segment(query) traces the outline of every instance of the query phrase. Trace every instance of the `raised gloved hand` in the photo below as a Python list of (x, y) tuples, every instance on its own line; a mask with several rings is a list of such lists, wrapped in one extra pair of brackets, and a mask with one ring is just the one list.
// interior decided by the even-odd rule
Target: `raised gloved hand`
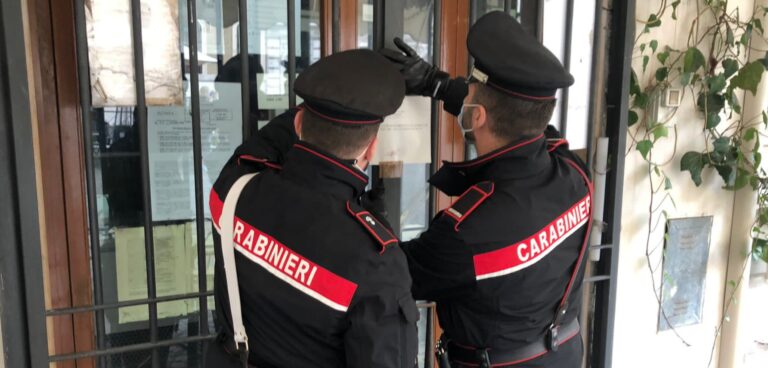
[(410, 47), (400, 38), (395, 38), (394, 42), (400, 51), (386, 48), (383, 48), (378, 52), (395, 64), (400, 70), (406, 81), (406, 94), (411, 95), (419, 95), (440, 98), (440, 94), (445, 87), (450, 79), (449, 75), (426, 61), (420, 57), (415, 50)]
[(455, 116), (459, 114), (464, 99), (468, 92), (468, 88), (463, 78), (453, 79), (446, 73), (419, 57), (417, 53), (400, 38), (395, 38), (394, 42), (401, 51), (384, 48), (378, 52), (395, 64), (399, 69), (406, 81), (406, 94), (427, 96), (444, 101), (444, 109)]
[(384, 220), (388, 214), (388, 212), (385, 200), (385, 188), (382, 186), (376, 186), (371, 189), (365, 192), (360, 198), (360, 204), (366, 209), (371, 212), (377, 217), (382, 217), (382, 220)]

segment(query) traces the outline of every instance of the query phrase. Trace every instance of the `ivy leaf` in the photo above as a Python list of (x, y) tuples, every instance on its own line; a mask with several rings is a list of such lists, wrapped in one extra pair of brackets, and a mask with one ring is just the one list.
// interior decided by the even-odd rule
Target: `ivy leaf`
[(646, 47), (646, 44), (645, 43), (641, 43), (639, 46), (639, 48), (641, 52), (641, 54), (643, 53)]
[(657, 176), (661, 176), (661, 173), (658, 167), (654, 165), (653, 170), (654, 168), (654, 171)]
[(690, 84), (693, 73), (689, 73), (691, 72), (687, 73), (682, 73), (681, 76), (681, 84), (682, 86), (686, 86)]
[(661, 24), (661, 19), (658, 18), (656, 14), (651, 14), (648, 19), (646, 25), (646, 31), (651, 28), (659, 27)]
[(634, 70), (631, 71), (630, 80), (630, 95), (636, 95), (641, 93), (642, 92), (639, 86), (638, 79), (636, 74)]
[(718, 173), (721, 177), (725, 184), (724, 189), (732, 189), (734, 185), (736, 176), (732, 165), (716, 165), (715, 168)]
[(752, 176), (752, 174), (748, 171), (744, 169), (740, 168), (739, 167), (733, 187), (734, 190), (738, 190), (746, 186), (749, 182)]
[(692, 179), (696, 186), (700, 186), (702, 182), (701, 174), (704, 164), (703, 155), (698, 152), (691, 151), (684, 154), (681, 160), (680, 165), (681, 171), (689, 171)]
[(701, 51), (694, 47), (691, 47), (685, 52), (683, 69), (684, 73), (691, 73), (696, 71), (702, 67), (706, 64), (705, 58)]
[(729, 137), (718, 137), (713, 143), (713, 147), (714, 151), (720, 153), (724, 155), (728, 153), (730, 151), (731, 145), (730, 146), (731, 141)]
[(664, 189), (667, 190), (673, 189), (672, 188), (672, 184), (669, 178), (667, 177), (665, 177), (665, 184)]
[(735, 41), (733, 32), (730, 27), (727, 28), (726, 37), (726, 44), (732, 47)]
[(753, 27), (752, 24), (748, 24), (744, 33), (741, 35), (739, 43), (746, 47), (748, 46), (751, 36)]
[(745, 141), (749, 141), (754, 140), (757, 134), (757, 130), (754, 128), (750, 128), (746, 130), (743, 137)]
[(739, 64), (736, 60), (731, 58), (727, 58), (722, 61), (722, 65), (724, 69), (723, 73), (725, 77), (725, 78), (729, 78), (737, 72), (739, 68)]
[(739, 100), (737, 94), (736, 94), (731, 91), (729, 95), (728, 103), (729, 103), (731, 107), (737, 114), (741, 114), (741, 108)]
[(754, 257), (764, 261), (764, 262), (768, 262), (768, 240), (756, 238), (753, 238), (753, 245), (752, 243), (753, 255)]
[(763, 58), (759, 59), (759, 60), (767, 70), (768, 68), (768, 51), (766, 51), (766, 53)]
[(666, 79), (668, 75), (668, 68), (666, 67), (661, 67), (656, 70), (655, 75), (656, 80), (660, 82)]
[(730, 86), (732, 88), (740, 88), (752, 92), (753, 96), (756, 94), (757, 87), (765, 69), (761, 61), (754, 61), (741, 68), (736, 76), (731, 79)]
[(752, 21), (754, 28), (758, 30), (762, 35), (764, 32), (761, 20), (756, 18)]
[(711, 113), (707, 113), (706, 122), (706, 128), (709, 129), (713, 129), (717, 127), (721, 121), (719, 114), (714, 112), (709, 112)]
[(664, 64), (668, 58), (670, 54), (669, 51), (663, 51), (665, 52), (661, 52), (656, 55), (658, 61), (662, 64)]
[(647, 156), (650, 150), (651, 150), (653, 146), (653, 142), (649, 140), (641, 140), (643, 141), (639, 141), (636, 145), (636, 149), (640, 152), (643, 157), (643, 158), (647, 160)]
[(647, 107), (649, 100), (648, 96), (644, 93), (640, 93), (636, 95), (633, 103), (634, 107), (641, 108), (639, 109), (644, 109)]
[(762, 113), (762, 119), (763, 123), (767, 128), (768, 126), (768, 115), (764, 110)]
[(722, 94), (716, 93), (701, 93), (697, 99), (697, 105), (702, 112), (713, 113), (718, 113), (724, 108), (725, 104), (725, 98)]
[(630, 127), (637, 123), (639, 119), (638, 115), (635, 111), (631, 110), (629, 110), (628, 115), (629, 113), (628, 120), (628, 127)]
[(672, 15), (671, 17), (673, 20), (677, 20), (676, 10), (681, 1), (679, 0), (675, 0), (677, 1), (673, 1), (671, 5), (673, 10), (672, 11)]
[(721, 91), (725, 88), (726, 84), (726, 78), (724, 74), (719, 74), (713, 77), (707, 77), (706, 79), (709, 91), (712, 92), (717, 93)]
[(653, 140), (654, 142), (663, 137), (668, 137), (668, 129), (666, 126), (659, 124), (653, 129), (652, 134), (654, 138)]
[(762, 156), (760, 152), (754, 151), (756, 152), (753, 152), (754, 161), (754, 165), (755, 167), (759, 167), (762, 161)]
[(658, 41), (657, 40), (654, 40), (650, 41), (649, 45), (652, 51), (652, 53), (655, 53), (657, 49), (658, 45)]
[(642, 67), (643, 73), (645, 73), (647, 65), (649, 61), (649, 57), (650, 56), (647, 55), (643, 56), (643, 63)]

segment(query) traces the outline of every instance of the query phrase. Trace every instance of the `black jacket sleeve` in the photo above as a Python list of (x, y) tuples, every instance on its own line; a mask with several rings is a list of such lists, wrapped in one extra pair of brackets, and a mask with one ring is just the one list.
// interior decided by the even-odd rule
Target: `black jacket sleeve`
[(429, 229), (415, 239), (402, 244), (402, 248), (407, 257), (413, 284), (412, 291), (414, 298), (421, 300), (437, 300), (464, 295), (472, 289), (476, 282), (474, 272), (473, 254), (470, 247), (463, 240), (460, 233), (454, 229), (454, 223), (447, 217), (440, 212), (431, 223)]
[(370, 273), (371, 279), (358, 291), (360, 295), (350, 309), (347, 317), (349, 325), (344, 336), (344, 340), (347, 368), (415, 368), (418, 349), (417, 322), (419, 318), (419, 313), (409, 289), (410, 284), (405, 259), (398, 249), (389, 249), (382, 256), (394, 261), (379, 265)]
[(294, 127), (294, 118), (297, 110), (292, 109), (276, 117), (261, 129), (254, 133), (238, 147), (223, 168), (213, 187), (215, 194), (223, 201), (231, 185), (241, 176), (246, 174), (260, 171), (266, 168), (276, 168), (281, 166), (285, 159), (286, 154), (298, 140)]

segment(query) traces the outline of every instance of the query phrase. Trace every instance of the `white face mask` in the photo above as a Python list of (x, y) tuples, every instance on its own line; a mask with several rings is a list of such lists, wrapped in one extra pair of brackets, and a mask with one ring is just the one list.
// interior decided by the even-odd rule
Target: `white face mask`
[(478, 107), (482, 105), (476, 104), (463, 104), (459, 113), (456, 120), (460, 130), (462, 131), (462, 136), (466, 137), (468, 133), (472, 133), (473, 129), (471, 125), (471, 119), (469, 122), (469, 127), (465, 127), (464, 116), (466, 107)]

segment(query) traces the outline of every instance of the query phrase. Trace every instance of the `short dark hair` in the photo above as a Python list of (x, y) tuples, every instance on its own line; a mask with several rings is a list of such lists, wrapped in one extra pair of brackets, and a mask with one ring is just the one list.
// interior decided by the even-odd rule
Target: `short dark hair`
[(473, 101), (484, 106), (489, 116), (491, 131), (500, 138), (509, 141), (539, 135), (545, 130), (553, 114), (556, 103), (556, 99), (536, 101), (526, 100), (509, 95), (492, 87), (479, 83), (475, 83), (476, 88)]
[(371, 142), (378, 132), (380, 124), (358, 125), (344, 125), (330, 121), (321, 117), (305, 108), (302, 119), (302, 124), (301, 139), (317, 147), (342, 159), (353, 159)]

